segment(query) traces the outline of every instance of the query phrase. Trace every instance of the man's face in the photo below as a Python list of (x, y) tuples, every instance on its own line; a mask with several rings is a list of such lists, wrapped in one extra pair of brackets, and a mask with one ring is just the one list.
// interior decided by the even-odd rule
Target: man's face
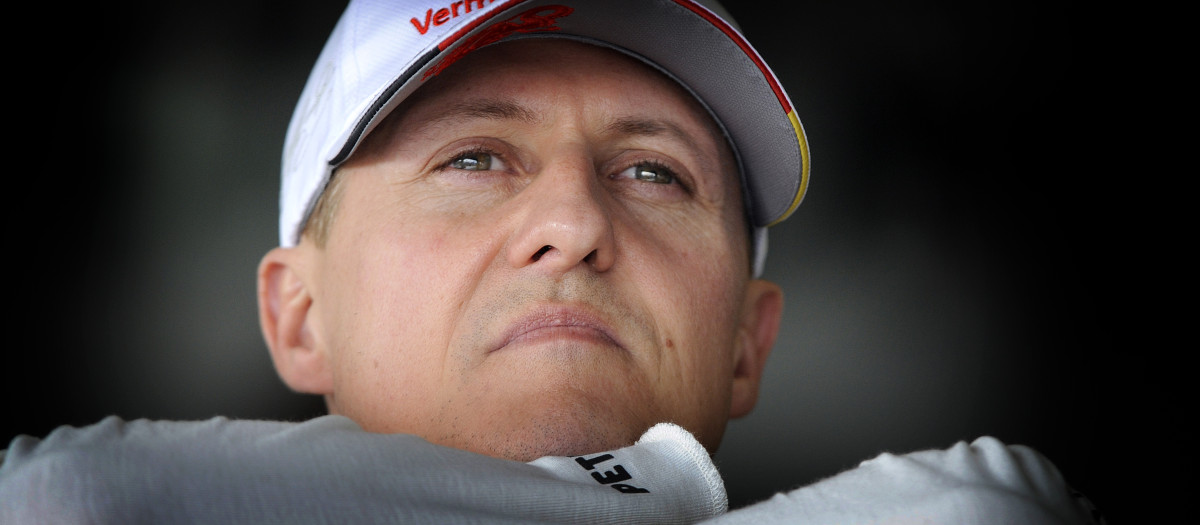
[[(412, 433), (436, 443), (512, 459), (581, 454), (630, 444), (650, 425), (670, 420), (692, 431), (711, 451), (716, 449), (728, 418), (748, 411), (755, 398), (740, 381), (758, 328), (761, 296), (770, 294), (777, 323), (778, 289), (749, 278), (746, 229), (738, 180), (731, 156), (708, 116), (677, 85), (640, 63), (609, 50), (559, 39), (501, 44), (472, 53), (432, 80), (393, 114), (336, 174), (342, 188), (328, 239), (321, 249), (306, 238), (291, 256), (308, 300), (301, 337), (319, 358), (321, 379), (305, 389), (326, 395), (331, 412), (348, 416), (370, 431)], [(755, 350), (752, 384), (754, 392), (765, 351)]]

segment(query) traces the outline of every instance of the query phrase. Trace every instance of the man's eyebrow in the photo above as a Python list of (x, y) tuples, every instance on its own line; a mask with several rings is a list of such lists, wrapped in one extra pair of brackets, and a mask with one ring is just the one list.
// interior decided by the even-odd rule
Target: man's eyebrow
[(634, 135), (653, 136), (665, 134), (675, 135), (680, 138), (687, 139), (687, 135), (676, 125), (661, 120), (635, 117), (623, 117), (612, 121), (606, 127), (607, 132), (620, 135)]
[(540, 117), (533, 111), (526, 107), (511, 101), (492, 99), (479, 99), (454, 104), (431, 119), (430, 124), (438, 124), (444, 122), (471, 119), (500, 120), (514, 120), (532, 124), (540, 123)]
[[(676, 124), (667, 120), (636, 117), (622, 117), (611, 121), (605, 128), (608, 133), (620, 135), (653, 137), (666, 135), (679, 141), (698, 152), (704, 151), (696, 141), (698, 139), (689, 134)], [(723, 140), (710, 130), (714, 140)]]

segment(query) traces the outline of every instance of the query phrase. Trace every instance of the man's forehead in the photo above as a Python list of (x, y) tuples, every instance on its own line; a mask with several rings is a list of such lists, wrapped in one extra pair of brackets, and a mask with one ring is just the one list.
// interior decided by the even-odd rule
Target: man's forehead
[[(432, 132), (459, 127), (474, 121), (490, 121), (501, 125), (510, 124), (543, 125), (556, 107), (556, 96), (597, 97), (604, 114), (597, 125), (601, 133), (610, 136), (659, 138), (676, 141), (695, 151), (706, 151), (717, 157), (725, 169), (737, 171), (726, 136), (702, 104), (673, 80), (641, 62), (616, 51), (595, 45), (560, 38), (540, 38), (499, 43), (476, 51), (452, 65), (419, 89), (390, 114), (377, 131), (389, 135), (397, 125), (410, 132)], [(548, 59), (548, 55), (564, 58), (572, 65), (591, 64), (598, 81), (631, 86), (638, 84), (659, 89), (639, 89), (639, 104), (633, 104), (634, 97), (615, 97), (591, 83), (565, 89), (536, 90), (523, 74), (559, 74), (564, 69), (560, 63)], [(657, 93), (651, 105), (646, 103), (647, 91)], [(508, 77), (508, 83), (497, 83), (498, 73)]]
[[(543, 124), (547, 121), (546, 114), (517, 100), (486, 96), (475, 99), (458, 100), (450, 104), (435, 106), (428, 116), (420, 125), (431, 127), (450, 126), (472, 120), (481, 120), (501, 122), (513, 122), (535, 125)], [(649, 136), (668, 136), (681, 141), (692, 143), (693, 139), (674, 118), (659, 118), (646, 116), (635, 111), (625, 115), (618, 107), (601, 127), (604, 133), (610, 135)], [(716, 127), (709, 118), (703, 118), (700, 123), (715, 133)], [(684, 117), (676, 114), (670, 117)]]

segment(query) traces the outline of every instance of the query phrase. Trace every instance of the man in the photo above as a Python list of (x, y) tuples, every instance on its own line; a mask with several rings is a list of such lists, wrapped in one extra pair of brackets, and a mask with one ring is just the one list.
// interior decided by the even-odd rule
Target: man
[(0, 471), (4, 518), (127, 519), (226, 521), (636, 521), (661, 522), (793, 520), (846, 521), (910, 520), (960, 522), (981, 518), (1068, 522), (1084, 518), (1054, 469), (1034, 452), (985, 439), (942, 451), (879, 458), (841, 476), (742, 511), (725, 514), (724, 490), (708, 455), (717, 450), (728, 418), (746, 415), (755, 405), (759, 380), (778, 329), (783, 293), (757, 277), (766, 251), (765, 227), (787, 217), (804, 196), (808, 162), (803, 132), (778, 82), (736, 30), (714, 11), (689, 1), (351, 3), (318, 61), (291, 123), (284, 155), (280, 247), (265, 256), (259, 270), (260, 320), (275, 367), (291, 389), (323, 395), (332, 415), (299, 425), (263, 422), (105, 422), (83, 429), (61, 429), (42, 441), (19, 437)]
[(384, 121), (335, 175), (324, 232), (303, 234), (299, 245), (268, 254), (260, 276), (264, 326), (278, 368), (293, 389), (325, 395), (332, 412), (347, 415), (371, 431), (416, 434), (436, 443), (522, 461), (546, 455), (573, 455), (630, 444), (655, 422), (674, 421), (690, 429), (714, 451), (729, 416), (748, 413), (779, 319), (782, 295), (773, 284), (750, 280), (749, 241), (734, 162), (719, 129), (682, 89), (640, 62), (591, 44), (536, 39), (503, 44), (476, 51), (433, 80)]

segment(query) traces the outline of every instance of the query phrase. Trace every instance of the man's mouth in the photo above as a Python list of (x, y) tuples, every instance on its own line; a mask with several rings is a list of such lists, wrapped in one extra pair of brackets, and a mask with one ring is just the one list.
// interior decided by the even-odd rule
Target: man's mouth
[(509, 325), (492, 352), (510, 347), (546, 342), (563, 341), (574, 341), (608, 346), (621, 347), (612, 330), (600, 317), (583, 309), (564, 306), (551, 306), (538, 308)]

